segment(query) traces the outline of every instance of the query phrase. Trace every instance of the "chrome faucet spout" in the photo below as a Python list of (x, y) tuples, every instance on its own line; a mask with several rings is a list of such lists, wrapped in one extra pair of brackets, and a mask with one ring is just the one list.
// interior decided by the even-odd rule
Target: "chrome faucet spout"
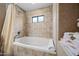
[(14, 42), (17, 36), (16, 34), (14, 37), (14, 41), (13, 39)]

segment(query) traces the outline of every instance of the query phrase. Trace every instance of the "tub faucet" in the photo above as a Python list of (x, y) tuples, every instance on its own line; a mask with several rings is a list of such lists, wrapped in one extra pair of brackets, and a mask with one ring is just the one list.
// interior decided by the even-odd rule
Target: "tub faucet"
[(17, 36), (16, 34), (14, 37), (14, 41), (13, 39), (14, 42)]
[(20, 37), (20, 31), (16, 33), (18, 34), (14, 36), (14, 42), (15, 40), (15, 39)]

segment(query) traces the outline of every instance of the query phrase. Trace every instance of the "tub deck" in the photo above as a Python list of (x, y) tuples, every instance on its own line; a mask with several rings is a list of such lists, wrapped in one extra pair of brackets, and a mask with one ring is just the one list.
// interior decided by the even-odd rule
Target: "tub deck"
[[(13, 46), (14, 48), (13, 51), (14, 51), (14, 55), (19, 56), (20, 55), (20, 56), (56, 56), (56, 52), (54, 47), (52, 49), (48, 49), (48, 41), (46, 41), (44, 42), (44, 40), (48, 40), (48, 39), (44, 39), (43, 37), (42, 40), (41, 39), (39, 40), (39, 38), (35, 38), (34, 36), (33, 38), (26, 38), (25, 36), (24, 38), (18, 40), (13, 43)], [(41, 41), (43, 41), (42, 43)], [(22, 41), (21, 40), (22, 40)], [(24, 40), (24, 41), (23, 41)], [(34, 40), (35, 40), (35, 41)], [(38, 40), (39, 40), (39, 41)]]

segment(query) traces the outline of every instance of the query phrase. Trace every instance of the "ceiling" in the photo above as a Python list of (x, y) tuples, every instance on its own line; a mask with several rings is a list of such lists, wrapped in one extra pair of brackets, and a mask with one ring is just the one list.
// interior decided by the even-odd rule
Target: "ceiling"
[(27, 11), (34, 10), (40, 8), (48, 7), (49, 6), (53, 4), (51, 3), (18, 3), (15, 5), (17, 5), (23, 9), (23, 10)]

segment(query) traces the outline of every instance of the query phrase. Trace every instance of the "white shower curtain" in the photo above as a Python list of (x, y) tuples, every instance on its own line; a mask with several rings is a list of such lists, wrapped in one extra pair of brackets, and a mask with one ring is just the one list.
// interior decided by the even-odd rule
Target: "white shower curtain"
[(6, 12), (6, 15), (3, 27), (1, 35), (1, 37), (3, 40), (3, 45), (4, 49), (2, 50), (4, 50), (4, 54), (6, 54), (11, 55), (12, 49), (12, 43), (14, 38), (14, 34), (13, 27), (15, 26), (13, 26), (16, 14), (16, 9), (14, 4), (9, 4)]

